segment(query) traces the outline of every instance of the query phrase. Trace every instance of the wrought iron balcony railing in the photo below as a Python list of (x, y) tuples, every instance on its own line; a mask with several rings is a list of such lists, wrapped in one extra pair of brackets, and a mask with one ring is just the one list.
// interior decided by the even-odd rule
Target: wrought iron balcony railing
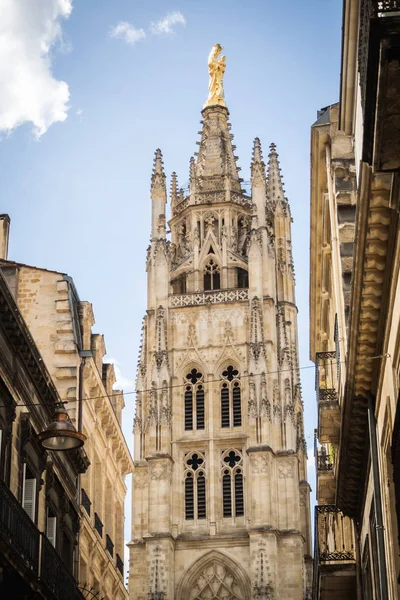
[(353, 526), (351, 519), (344, 516), (336, 506), (332, 505), (319, 505), (315, 507), (315, 533), (316, 537), (315, 552), (316, 562), (320, 565), (324, 563), (338, 561), (355, 561), (355, 544)]
[(317, 455), (317, 470), (320, 472), (332, 472), (333, 470), (333, 466), (334, 466), (332, 457), (325, 453), (321, 453), (320, 450)]
[(39, 568), (39, 559), (40, 533), (33, 522), (3, 481), (0, 481), (0, 535), (18, 554), (23, 560), (27, 567), (37, 573)]
[(119, 554), (116, 554), (116, 566), (118, 570), (122, 576), (123, 578), (124, 572), (124, 564)]
[(317, 400), (319, 404), (338, 401), (338, 395), (337, 391), (338, 383), (338, 359), (336, 350), (331, 352), (320, 352), (316, 354), (316, 384)]
[(78, 588), (75, 580), (72, 574), (45, 535), (42, 535), (42, 544), (41, 565), (40, 578), (52, 592), (57, 600), (83, 600), (83, 597)]
[(109, 535), (107, 533), (106, 536), (106, 549), (109, 553), (112, 558), (114, 554), (114, 545)]
[(94, 527), (100, 536), (101, 537), (103, 537), (103, 524), (100, 518), (96, 512), (94, 514)]
[(4, 483), (0, 480), (0, 536), (24, 562), (31, 572), (35, 573), (39, 580), (51, 591), (54, 596), (55, 600), (84, 600), (77, 587), (77, 584), (72, 574), (46, 536), (40, 532), (17, 500)]
[(86, 512), (89, 517), (91, 513), (91, 504), (92, 504), (87, 494), (83, 488), (82, 487), (81, 494), (81, 503)]

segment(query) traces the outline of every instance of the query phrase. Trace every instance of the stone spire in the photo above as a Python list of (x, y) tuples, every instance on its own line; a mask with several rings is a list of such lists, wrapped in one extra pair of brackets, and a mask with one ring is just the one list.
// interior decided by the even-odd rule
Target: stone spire
[(253, 204), (255, 205), (257, 213), (257, 222), (259, 227), (264, 227), (266, 223), (266, 183), (265, 164), (263, 160), (261, 145), (259, 138), (258, 137), (254, 139), (251, 167), (251, 178), (252, 196)]
[(263, 160), (262, 150), (261, 145), (260, 138), (256, 137), (253, 143), (253, 149), (251, 167), (251, 177), (252, 185), (259, 183), (265, 183), (266, 178), (265, 169), (265, 164)]
[(267, 186), (267, 203), (268, 209), (272, 212), (274, 212), (278, 203), (281, 204), (284, 211), (290, 211), (289, 205), (285, 195), (278, 155), (276, 149), (276, 144), (271, 143), (268, 163)]
[(164, 170), (161, 150), (157, 149), (155, 153), (151, 183), (152, 216), (152, 239), (156, 239), (161, 237), (165, 237), (165, 207), (167, 199), (166, 182), (166, 178)]
[(174, 171), (171, 176), (170, 198), (171, 203), (171, 207), (174, 208), (178, 200), (178, 184), (177, 175), (175, 171)]
[(224, 106), (211, 106), (203, 109), (202, 130), (199, 132), (201, 136), (195, 165), (191, 165), (191, 191), (194, 182), (196, 190), (197, 203), (206, 203), (223, 201), (231, 199), (235, 202), (235, 195), (242, 195), (241, 180), (239, 176), (240, 169), (237, 165), (237, 157), (234, 153), (235, 147), (232, 143), (233, 136), (230, 132), (231, 125), (228, 121), (229, 112)]

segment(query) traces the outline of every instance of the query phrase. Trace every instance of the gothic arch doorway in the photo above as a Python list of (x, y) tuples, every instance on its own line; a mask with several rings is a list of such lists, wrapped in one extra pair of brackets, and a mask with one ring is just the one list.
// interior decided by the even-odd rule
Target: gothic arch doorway
[(248, 600), (250, 597), (250, 583), (247, 575), (241, 566), (227, 556), (217, 551), (211, 551), (193, 564), (183, 576), (179, 584), (177, 592), (177, 600)]

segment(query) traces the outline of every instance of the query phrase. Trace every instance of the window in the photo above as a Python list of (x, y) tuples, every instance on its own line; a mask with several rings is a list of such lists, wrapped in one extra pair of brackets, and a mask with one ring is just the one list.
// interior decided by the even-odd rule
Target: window
[(243, 288), (248, 288), (249, 284), (248, 283), (248, 271), (244, 269), (240, 268), (237, 268), (237, 287), (242, 289)]
[(57, 519), (55, 514), (50, 507), (47, 510), (47, 514), (46, 533), (47, 537), (53, 546), (56, 547), (56, 539), (57, 523)]
[(242, 425), (241, 404), (241, 398), (240, 375), (238, 370), (231, 365), (229, 365), (222, 373), (222, 377), (224, 381), (221, 386), (221, 428), (237, 427)]
[(204, 455), (200, 452), (196, 451), (185, 455), (185, 520), (206, 519), (206, 486), (205, 463)]
[(32, 521), (36, 522), (36, 503), (37, 487), (37, 483), (36, 479), (26, 463), (24, 463), (23, 466), (22, 493), (22, 505), (24, 509), (32, 520)]
[(243, 460), (241, 452), (236, 449), (230, 449), (222, 452), (222, 493), (223, 517), (226, 518), (234, 516), (239, 517), (244, 515), (244, 497), (243, 464)]
[(182, 294), (186, 293), (187, 290), (186, 285), (186, 275), (184, 274), (172, 281), (173, 294)]
[(220, 270), (218, 265), (214, 259), (210, 259), (205, 267), (204, 272), (204, 291), (219, 290), (220, 288)]
[(184, 425), (186, 432), (195, 429), (200, 430), (204, 430), (205, 426), (205, 400), (203, 380), (203, 375), (197, 369), (193, 368), (186, 376), (186, 385), (184, 397)]

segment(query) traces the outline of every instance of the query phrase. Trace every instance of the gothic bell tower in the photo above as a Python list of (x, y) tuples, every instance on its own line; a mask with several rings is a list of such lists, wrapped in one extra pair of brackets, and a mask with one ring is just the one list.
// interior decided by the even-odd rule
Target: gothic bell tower
[(251, 196), (243, 190), (222, 85), (225, 63), (219, 44), (213, 48), (209, 60), (209, 96), (202, 112), (199, 152), (190, 161), (189, 189), (179, 189), (176, 174), (171, 174), (169, 240), (166, 233), (167, 190), (161, 150), (156, 150), (151, 185), (152, 217), (151, 240), (147, 255), (148, 305), (144, 319), (138, 370), (134, 440), (133, 511), (129, 585), (130, 600), (162, 599), (167, 600), (305, 600), (310, 594), (311, 560), (309, 486), (306, 480), (306, 453), (298, 358), (297, 325), (292, 254), (290, 208), (284, 193), (276, 148), (271, 143), (267, 174), (259, 138), (255, 138), (251, 168)]

